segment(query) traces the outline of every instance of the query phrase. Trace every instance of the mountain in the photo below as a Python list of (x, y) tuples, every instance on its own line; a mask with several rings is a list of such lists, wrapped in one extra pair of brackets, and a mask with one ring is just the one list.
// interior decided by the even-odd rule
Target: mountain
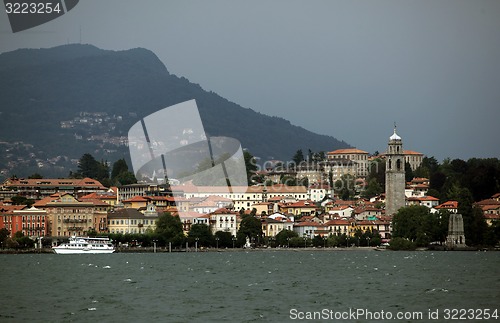
[[(67, 176), (68, 167), (75, 169), (75, 160), (88, 151), (99, 159), (113, 161), (128, 156), (128, 149), (124, 143), (129, 127), (140, 119), (165, 107), (188, 100), (196, 99), (206, 132), (212, 136), (226, 136), (238, 139), (246, 149), (263, 160), (274, 159), (289, 160), (298, 149), (317, 151), (325, 151), (348, 147), (346, 143), (329, 136), (319, 135), (295, 125), (282, 118), (267, 116), (229, 101), (215, 93), (206, 91), (185, 78), (170, 74), (165, 66), (152, 51), (140, 48), (121, 51), (102, 50), (91, 45), (72, 44), (46, 49), (21, 49), (0, 54), (0, 150), (4, 146), (6, 154), (0, 157), (0, 170), (5, 175), (18, 169), (26, 176), (28, 171), (36, 171), (46, 176), (45, 170), (56, 168)], [(168, 128), (168, 119), (164, 123)]]

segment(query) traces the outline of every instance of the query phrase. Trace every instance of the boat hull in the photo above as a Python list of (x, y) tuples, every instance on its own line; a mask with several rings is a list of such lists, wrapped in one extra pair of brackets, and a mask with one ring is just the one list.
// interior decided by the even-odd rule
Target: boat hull
[(101, 249), (81, 248), (79, 249), (77, 248), (53, 247), (53, 251), (57, 254), (109, 254), (114, 252), (116, 250), (112, 249)]

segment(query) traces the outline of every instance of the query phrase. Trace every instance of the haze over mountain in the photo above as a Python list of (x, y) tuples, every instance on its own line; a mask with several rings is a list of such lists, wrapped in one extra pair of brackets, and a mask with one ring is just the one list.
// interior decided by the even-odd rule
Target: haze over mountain
[[(0, 54), (0, 107), (0, 141), (9, 148), (8, 153), (0, 161), (0, 170), (7, 171), (17, 170), (12, 162), (18, 154), (29, 152), (32, 168), (40, 167), (39, 174), (52, 165), (59, 165), (62, 171), (67, 171), (65, 162), (73, 161), (88, 152), (99, 158), (111, 161), (128, 156), (128, 148), (122, 143), (131, 125), (147, 115), (174, 104), (189, 100), (196, 99), (206, 132), (211, 136), (226, 136), (238, 139), (246, 149), (263, 160), (274, 159), (289, 160), (298, 149), (317, 151), (327, 151), (350, 146), (344, 142), (329, 136), (319, 135), (295, 125), (283, 118), (268, 116), (240, 106), (212, 92), (208, 92), (185, 78), (170, 74), (165, 66), (152, 51), (140, 48), (121, 51), (102, 50), (94, 46), (74, 44), (45, 49), (22, 49)], [(11, 144), (22, 141), (21, 147)], [(323, 118), (329, 116), (311, 116), (311, 118)], [(165, 119), (165, 128), (169, 121)]]

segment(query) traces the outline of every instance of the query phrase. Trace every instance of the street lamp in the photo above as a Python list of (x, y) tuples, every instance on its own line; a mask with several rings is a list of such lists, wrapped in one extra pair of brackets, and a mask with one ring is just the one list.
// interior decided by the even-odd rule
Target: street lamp
[(156, 253), (156, 246), (157, 240), (155, 240), (157, 239), (153, 240), (154, 246), (154, 253)]
[(218, 249), (218, 245), (219, 237), (217, 237), (215, 238), (216, 242), (216, 249)]
[(304, 238), (305, 248), (307, 248), (307, 238), (306, 234), (304, 234)]
[(289, 245), (290, 237), (285, 238), (287, 239), (287, 248), (289, 248)]
[(323, 237), (324, 243), (324, 248), (326, 248), (326, 245), (327, 237)]
[(349, 237), (347, 234), (346, 239), (346, 247), (350, 246), (349, 245)]
[(272, 243), (274, 239), (273, 237), (269, 237), (269, 245), (272, 249)]
[(370, 237), (367, 237), (368, 247), (370, 247)]
[(234, 250), (235, 246), (236, 237), (233, 236), (232, 239), (233, 244), (233, 248)]
[(358, 247), (360, 246), (360, 242), (359, 244), (360, 240), (359, 235), (357, 238), (358, 243)]
[(199, 239), (197, 236), (195, 239), (195, 252), (198, 252), (198, 243)]

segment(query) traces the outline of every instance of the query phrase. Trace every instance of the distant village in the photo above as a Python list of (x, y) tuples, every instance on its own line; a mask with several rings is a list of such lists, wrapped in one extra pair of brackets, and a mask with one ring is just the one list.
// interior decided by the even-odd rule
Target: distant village
[[(370, 157), (368, 152), (354, 148), (336, 150), (326, 153), (323, 160), (312, 163), (306, 163), (292, 169), (280, 167), (281, 162), (274, 161), (256, 174), (264, 179), (261, 184), (249, 186), (244, 190), (230, 190), (222, 186), (197, 186), (192, 183), (141, 183), (109, 187), (105, 187), (97, 180), (91, 178), (75, 179), (43, 179), (9, 178), (2, 183), (0, 189), (0, 230), (4, 229), (10, 238), (21, 235), (36, 241), (40, 238), (51, 238), (55, 242), (73, 236), (84, 236), (92, 232), (98, 235), (121, 234), (144, 234), (154, 232), (160, 215), (167, 213), (179, 217), (183, 231), (186, 237), (194, 224), (203, 224), (209, 227), (212, 234), (223, 231), (236, 238), (243, 216), (252, 216), (260, 220), (263, 238), (271, 240), (284, 230), (295, 232), (296, 236), (306, 239), (326, 239), (333, 236), (344, 236), (356, 243), (355, 237), (368, 232), (379, 235), (379, 243), (385, 244), (391, 240), (393, 216), (401, 207), (415, 205), (426, 206), (432, 214), (444, 210), (453, 214), (458, 212), (459, 202), (451, 199), (440, 204), (438, 198), (428, 195), (430, 179), (417, 177), (405, 182), (404, 164), (409, 164), (412, 170), (417, 170), (425, 154), (409, 150), (403, 150), (401, 139), (394, 129), (386, 153)], [(385, 159), (386, 192), (370, 198), (363, 198), (361, 193), (367, 186), (366, 179), (369, 173), (369, 166), (374, 158)], [(500, 193), (496, 193), (491, 198), (476, 202), (489, 226), (500, 219)], [(347, 174), (354, 179), (355, 198), (345, 199), (329, 184), (343, 179)], [(14, 201), (19, 197), (34, 200), (32, 205), (17, 205)], [(305, 185), (288, 185), (280, 181), (287, 176)]]

